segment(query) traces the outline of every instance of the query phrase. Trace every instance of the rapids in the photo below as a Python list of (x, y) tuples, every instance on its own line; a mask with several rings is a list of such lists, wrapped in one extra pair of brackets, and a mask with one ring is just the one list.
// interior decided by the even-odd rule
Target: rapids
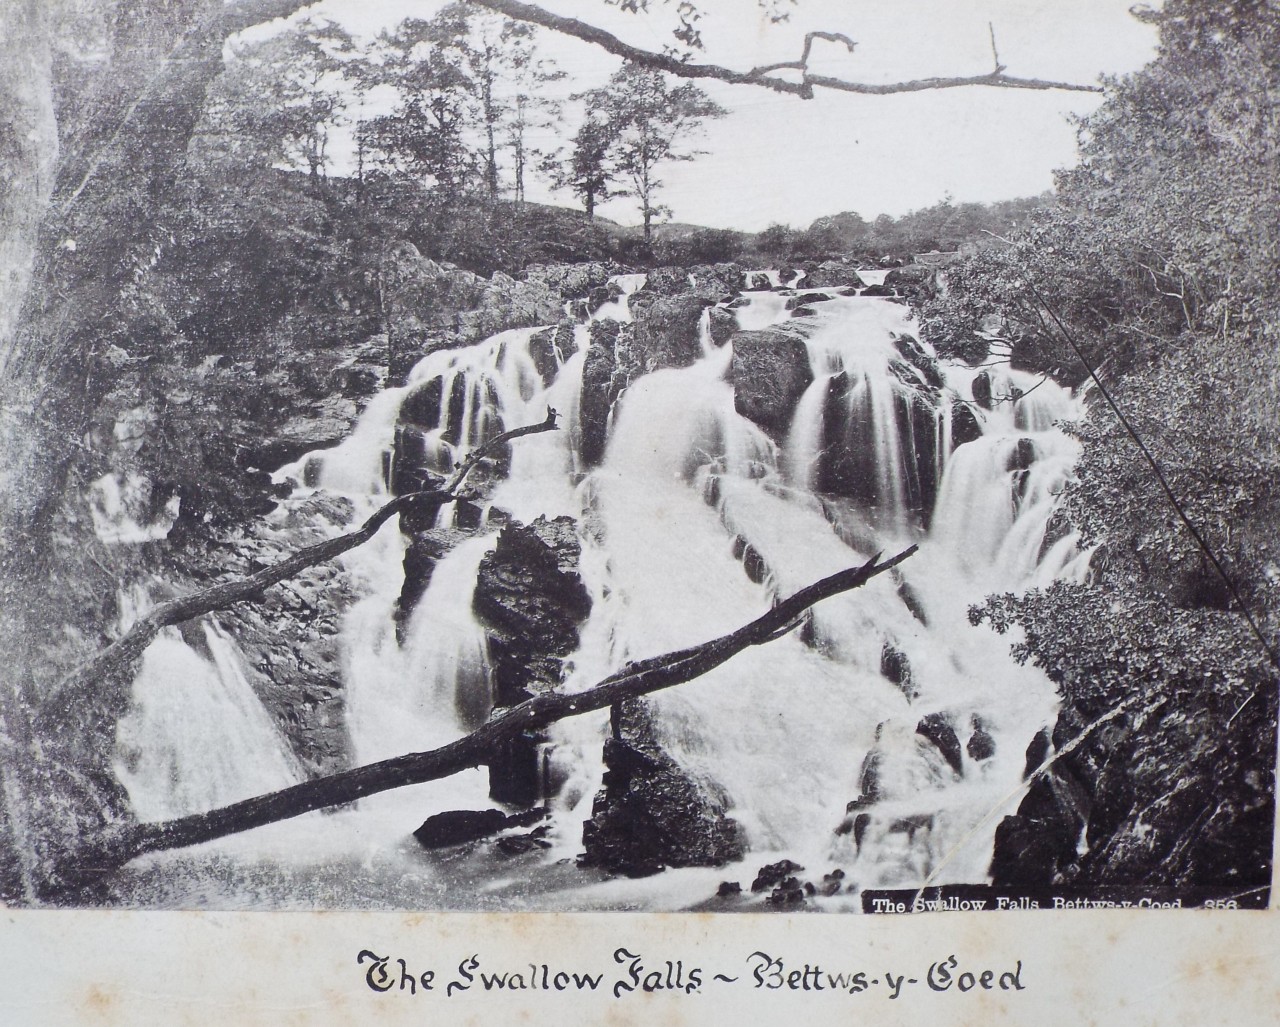
[[(546, 376), (530, 348), (537, 329), (509, 330), (470, 348), (427, 355), (407, 380), (372, 400), (347, 441), (277, 471), (301, 499), (317, 489), (350, 497), (360, 519), (387, 499), (400, 409), (418, 391), (439, 380), (436, 425), (423, 433), (429, 460), (442, 472), (501, 429), (538, 422), (552, 406), (568, 429), (517, 440), (505, 476), (488, 490), (480, 521), (499, 510), (526, 524), (540, 515), (575, 517), (582, 544), (580, 574), (594, 601), (563, 688), (581, 691), (627, 662), (710, 639), (762, 614), (774, 600), (830, 573), (918, 542), (921, 550), (897, 572), (816, 607), (805, 629), (746, 652), (701, 678), (652, 697), (658, 741), (689, 775), (726, 799), (750, 849), (742, 867), (676, 870), (635, 882), (572, 867), (601, 777), (607, 713), (565, 720), (551, 728), (545, 765), (556, 767), (550, 850), (509, 867), (478, 854), (441, 856), (421, 852), (407, 836), (431, 812), (492, 806), (481, 770), (377, 796), (337, 813), (313, 814), (183, 853), (143, 858), (116, 877), (117, 901), (139, 904), (680, 909), (705, 900), (725, 878), (749, 881), (758, 866), (786, 856), (816, 875), (840, 866), (849, 887), (824, 905), (853, 909), (858, 888), (986, 881), (995, 824), (1019, 802), (1025, 749), (1056, 714), (1055, 692), (1044, 675), (1011, 659), (1008, 639), (969, 624), (966, 610), (987, 595), (1085, 575), (1089, 555), (1047, 529), (1077, 448), (1054, 424), (1081, 416), (1080, 403), (1054, 382), (1003, 368), (990, 373), (992, 405), (975, 402), (973, 368), (941, 363), (941, 385), (921, 369), (935, 357), (904, 361), (900, 337), (915, 334), (908, 309), (886, 299), (831, 295), (814, 316), (790, 321), (777, 272), (760, 272), (734, 313), (743, 329), (783, 324), (803, 338), (813, 376), (779, 441), (735, 411), (731, 343), (717, 350), (703, 325), (703, 357), (687, 368), (657, 370), (630, 384), (612, 410), (604, 460), (592, 469), (580, 459), (577, 420), (589, 332), (578, 325)], [(497, 539), (496, 528), (465, 539), (437, 562), (425, 595), (396, 630), (406, 542), (393, 523), (342, 560), (361, 597), (347, 612), (341, 630), (349, 734), (357, 763), (442, 745), (484, 722), (492, 702), (484, 629), (470, 609), (478, 566)], [(193, 812), (291, 783), (300, 773), (238, 662), (234, 638), (213, 625), (199, 638), (169, 630), (148, 649), (118, 735), (118, 775), (142, 820)], [(594, 316), (625, 321), (644, 276), (623, 276), (619, 296)], [(855, 487), (821, 492), (838, 457), (863, 470)], [(971, 410), (981, 435), (953, 447), (956, 403)], [(103, 529), (122, 533), (110, 488), (103, 484)], [(749, 549), (762, 571), (748, 575), (742, 556)], [(436, 527), (453, 528), (452, 506)]]

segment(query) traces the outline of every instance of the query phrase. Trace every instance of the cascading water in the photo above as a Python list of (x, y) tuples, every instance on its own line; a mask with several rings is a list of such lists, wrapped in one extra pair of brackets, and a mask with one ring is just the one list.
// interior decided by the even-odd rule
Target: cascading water
[[(161, 820), (204, 811), (297, 783), (301, 773), (249, 683), (235, 643), (215, 624), (205, 624), (192, 645), (174, 628), (165, 629), (146, 651), (134, 682), (131, 711), (118, 722), (116, 774), (128, 792), (133, 809), (141, 820)], [(124, 604), (128, 620), (141, 603), (136, 600)]]
[[(942, 365), (914, 339), (907, 310), (886, 300), (840, 296), (830, 290), (817, 315), (787, 324), (805, 343), (814, 382), (797, 398), (787, 433), (777, 442), (735, 410), (731, 346), (716, 348), (704, 323), (702, 358), (688, 368), (659, 370), (631, 382), (612, 412), (604, 460), (592, 471), (581, 462), (576, 428), (588, 338), (587, 328), (508, 331), (467, 349), (432, 353), (415, 367), (406, 386), (375, 397), (347, 441), (281, 470), (304, 496), (314, 488), (348, 495), (360, 517), (384, 500), (398, 473), (394, 454), (412, 446), (440, 474), (493, 434), (559, 412), (566, 430), (521, 438), (466, 533), (448, 505), (433, 530), (457, 535), (407, 620), (396, 627), (406, 543), (392, 525), (342, 559), (362, 598), (346, 613), (341, 632), (349, 731), (359, 762), (443, 745), (484, 721), (492, 699), (485, 635), (470, 606), (479, 564), (496, 540), (491, 511), (520, 520), (570, 515), (583, 524), (580, 572), (594, 602), (563, 688), (581, 691), (627, 662), (712, 638), (762, 614), (776, 598), (877, 553), (918, 541), (922, 550), (895, 574), (816, 607), (805, 629), (744, 653), (702, 678), (653, 697), (655, 739), (693, 779), (721, 797), (745, 833), (752, 867), (785, 855), (811, 868), (840, 865), (855, 888), (985, 879), (995, 821), (987, 812), (1018, 791), (1026, 742), (1056, 713), (1053, 688), (1043, 675), (1010, 659), (1007, 639), (969, 625), (966, 608), (987, 594), (1083, 574), (1087, 561), (1072, 537), (1045, 537), (1056, 498), (1076, 456), (1075, 444), (1052, 425), (1079, 412), (1066, 390), (1015, 371), (994, 374), (988, 409), (974, 398), (974, 369)], [(315, 852), (383, 859), (430, 812), (490, 806), (484, 774), (474, 772), (387, 794), (308, 827)], [(547, 758), (557, 766), (551, 861), (576, 854), (601, 779), (605, 713), (552, 725)], [(787, 320), (787, 295), (757, 290), (735, 306), (742, 329), (765, 328)], [(122, 723), (122, 778), (135, 783), (157, 739), (135, 719)], [(629, 320), (629, 298), (644, 276), (628, 276), (596, 317)], [(639, 900), (651, 906), (684, 902), (668, 873)], [(978, 436), (952, 448), (955, 403), (969, 407)], [(605, 885), (602, 895), (577, 889), (570, 904), (614, 904), (622, 885)], [(401, 847), (397, 867), (433, 874), (423, 855)], [(181, 804), (172, 796), (134, 804), (163, 816)], [(234, 644), (210, 629), (210, 650)], [(680, 872), (703, 888), (707, 871)], [(142, 700), (149, 663), (134, 686)]]

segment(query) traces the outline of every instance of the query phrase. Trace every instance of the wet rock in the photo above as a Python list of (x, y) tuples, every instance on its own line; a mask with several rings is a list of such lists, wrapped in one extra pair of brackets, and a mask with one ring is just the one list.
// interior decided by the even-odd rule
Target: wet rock
[(973, 730), (966, 745), (966, 750), (970, 758), (976, 762), (981, 762), (994, 756), (996, 751), (995, 741), (980, 718), (975, 717), (973, 721)]
[(717, 897), (724, 898), (740, 895), (742, 891), (742, 885), (738, 882), (725, 881), (720, 883), (716, 893)]
[(878, 283), (866, 286), (860, 293), (859, 296), (870, 298), (892, 298), (898, 294), (892, 288), (886, 285)]
[(595, 466), (601, 461), (605, 450), (610, 412), (618, 397), (631, 381), (646, 372), (632, 342), (633, 326), (608, 320), (601, 322), (593, 322), (590, 328), (590, 340), (584, 365), (578, 427), (580, 453), (586, 466)]
[(894, 336), (893, 344), (895, 349), (904, 360), (918, 371), (925, 383), (935, 389), (941, 389), (945, 383), (939, 366), (936, 360), (926, 352), (918, 340), (908, 335), (899, 334)]
[(825, 261), (807, 269), (807, 273), (802, 282), (804, 286), (812, 288), (847, 287), (862, 288), (865, 284), (855, 266), (838, 261)]
[(1051, 753), (1052, 747), (1048, 731), (1042, 729), (1033, 737), (1026, 750), (1023, 779), (1027, 779), (1041, 766)]
[(710, 333), (712, 341), (718, 348), (725, 345), (739, 329), (737, 318), (731, 310), (722, 306), (717, 306), (710, 309)]
[(619, 737), (606, 739), (604, 787), (595, 798), (591, 818), (584, 826), (582, 864), (602, 867), (631, 876), (647, 876), (670, 866), (721, 866), (742, 857), (744, 844), (738, 824), (726, 815), (727, 801), (693, 780), (663, 749), (654, 735), (648, 704), (638, 699), (624, 703), (618, 722)]
[(634, 343), (645, 373), (667, 368), (689, 367), (701, 357), (700, 324), (704, 310), (714, 302), (708, 298), (687, 293), (669, 297), (659, 297), (635, 310)]
[(860, 771), (859, 785), (861, 793), (860, 800), (865, 806), (879, 801), (884, 797), (881, 779), (882, 769), (886, 761), (886, 754), (880, 748), (873, 748), (865, 755)]
[(919, 721), (916, 728), (916, 733), (929, 740), (938, 750), (957, 775), (963, 774), (962, 748), (957, 733), (947, 717), (940, 713), (934, 713), (926, 716)]
[(787, 877), (773, 890), (766, 901), (772, 905), (781, 906), (798, 906), (804, 903), (806, 895), (812, 895), (814, 890), (811, 884), (806, 887), (801, 885), (796, 877)]
[(757, 893), (774, 887), (782, 883), (786, 879), (798, 871), (804, 870), (804, 867), (788, 859), (784, 859), (776, 863), (762, 866), (751, 886), (751, 891)]
[(842, 869), (838, 868), (823, 876), (822, 883), (820, 890), (823, 895), (829, 897), (838, 894), (843, 886), (843, 883), (846, 875)]
[(560, 366), (575, 352), (574, 335), (574, 326), (572, 322), (562, 321), (554, 328), (549, 328), (534, 334), (530, 339), (529, 351), (544, 387), (549, 386), (558, 373)]
[(1062, 866), (1074, 858), (1074, 841), (1055, 825), (1020, 815), (1006, 816), (997, 828), (993, 859), (990, 868), (993, 887), (1030, 890), (1046, 887), (1051, 884)]
[(497, 808), (479, 811), (464, 810), (443, 812), (428, 818), (412, 835), (426, 849), (443, 848), (472, 842), (508, 829), (527, 826), (547, 817), (546, 809), (537, 809), (508, 816)]
[[(398, 631), (403, 642), (403, 627), (412, 611), (429, 586), (436, 564), (471, 533), (450, 528), (436, 528), (423, 525), (420, 529), (409, 534), (403, 562), (404, 576), (396, 613)], [(434, 515), (423, 518), (429, 524), (434, 524)]]
[(952, 402), (951, 440), (953, 449), (968, 442), (974, 441), (982, 436), (983, 432), (977, 416), (973, 411), (969, 404), (957, 398)]
[(566, 516), (552, 520), (542, 517), (527, 526), (514, 522), (503, 529), (493, 550), (481, 560), (472, 609), (486, 627), (488, 637), (497, 706), (513, 706), (539, 692), (556, 686), (561, 682), (563, 661), (578, 645), (578, 626), (590, 611), (590, 597), (577, 572), (581, 550), (574, 521)]
[(913, 672), (907, 657), (901, 650), (886, 642), (882, 645), (880, 672), (888, 680), (897, 686), (910, 701), (919, 697), (919, 689), (915, 682)]
[(974, 402), (984, 409), (988, 410), (992, 409), (993, 399), (991, 378), (987, 371), (981, 371), (972, 379), (971, 389)]
[[(573, 519), (565, 517), (549, 520), (544, 517), (527, 526), (514, 521), (502, 530), (495, 546), (481, 561), (472, 607), (485, 628), (495, 708), (513, 706), (537, 693), (557, 688), (563, 679), (564, 660), (578, 648), (578, 627), (590, 611), (590, 597), (577, 571), (581, 549)], [(532, 734), (517, 739), (490, 761), (491, 796), (496, 800), (525, 806), (540, 798), (541, 775), (537, 757), (541, 736)]]
[(497, 839), (494, 847), (497, 852), (503, 855), (512, 856), (548, 849), (552, 844), (546, 837), (550, 831), (549, 827), (545, 825), (527, 833), (507, 835)]
[(807, 348), (800, 338), (779, 330), (767, 329), (758, 331), (739, 331), (732, 336), (733, 356), (728, 378), (734, 389), (736, 411), (754, 422), (776, 439), (784, 438), (800, 397), (813, 381)]

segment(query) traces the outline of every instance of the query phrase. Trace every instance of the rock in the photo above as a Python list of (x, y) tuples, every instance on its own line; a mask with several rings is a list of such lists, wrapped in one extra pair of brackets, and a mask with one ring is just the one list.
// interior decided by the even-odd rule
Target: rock
[(833, 896), (841, 890), (846, 875), (842, 869), (838, 868), (824, 875), (822, 880), (821, 893), (828, 897)]
[(762, 866), (751, 886), (752, 892), (760, 892), (778, 885), (797, 871), (805, 870), (804, 867), (787, 859), (785, 859), (776, 863)]
[(682, 770), (661, 747), (654, 736), (648, 704), (641, 700), (624, 702), (618, 724), (619, 737), (606, 739), (604, 787), (595, 797), (591, 818), (583, 828), (584, 865), (602, 867), (631, 876), (647, 876), (668, 867), (693, 866), (720, 866), (742, 857), (745, 848), (738, 824), (726, 815), (726, 798), (711, 793)]
[(739, 331), (730, 338), (734, 349), (728, 379), (734, 388), (736, 411), (754, 422), (779, 441), (784, 438), (800, 397), (813, 381), (807, 348), (800, 338), (775, 328), (756, 331)]
[(807, 889), (801, 885), (796, 877), (787, 877), (775, 888), (766, 901), (773, 905), (788, 906), (802, 905), (807, 894), (813, 894), (813, 887), (810, 883)]
[[(643, 288), (634, 294), (637, 298), (641, 292), (652, 294), (659, 297), (673, 297), (690, 292), (692, 286), (690, 270), (680, 267), (658, 267), (648, 270)], [(716, 290), (717, 294), (724, 290)]]
[[(563, 678), (565, 659), (579, 647), (578, 626), (590, 612), (591, 599), (577, 571), (581, 549), (573, 520), (566, 517), (549, 520), (543, 516), (528, 526), (513, 521), (500, 532), (496, 545), (481, 561), (471, 608), (485, 627), (494, 707), (514, 706), (537, 693), (558, 688)], [(494, 800), (524, 806), (540, 799), (541, 775), (537, 754), (542, 737), (536, 733), (518, 737), (490, 760), (490, 793)]]
[(1041, 730), (1033, 738), (1026, 751), (1024, 766), (1023, 779), (1028, 779), (1044, 762), (1049, 756), (1052, 751), (1052, 747), (1049, 734), (1046, 730)]
[(914, 680), (914, 676), (909, 661), (904, 653), (886, 641), (882, 646), (880, 671), (883, 676), (898, 687), (910, 701), (919, 697), (919, 689)]
[(710, 314), (710, 332), (713, 343), (718, 347), (725, 345), (739, 329), (738, 319), (729, 308), (721, 306), (711, 307)]
[(700, 325), (703, 312), (713, 301), (686, 292), (672, 297), (660, 297), (635, 310), (634, 343), (645, 373), (667, 368), (679, 368), (691, 366), (702, 356)]
[(564, 301), (586, 297), (592, 288), (605, 285), (610, 278), (628, 272), (627, 268), (612, 261), (597, 261), (569, 264), (531, 265), (525, 270), (524, 278), (527, 282), (544, 286), (557, 294)]
[(591, 599), (577, 571), (581, 551), (574, 521), (566, 516), (552, 520), (542, 517), (527, 526), (514, 522), (503, 529), (494, 548), (481, 560), (472, 608), (487, 630), (496, 706), (513, 706), (538, 693), (560, 685), (563, 659), (578, 648), (578, 625), (589, 614)]
[(897, 295), (893, 289), (886, 285), (882, 284), (872, 284), (864, 288), (859, 295), (863, 297), (872, 298), (891, 298)]
[(534, 334), (530, 339), (529, 351), (542, 382), (543, 388), (549, 386), (558, 373), (561, 366), (575, 351), (574, 340), (574, 325), (567, 321), (562, 321), (554, 328), (549, 328)]
[(941, 754), (957, 775), (963, 775), (963, 761), (961, 744), (954, 728), (944, 714), (934, 713), (926, 716), (919, 721), (916, 728), (916, 733), (929, 740)]
[(618, 397), (631, 381), (645, 373), (632, 341), (634, 326), (608, 320), (593, 322), (590, 327), (590, 340), (584, 364), (583, 381), (579, 411), (579, 451), (584, 463), (589, 467), (597, 465), (603, 457), (607, 440), (607, 429), (611, 410)]
[(724, 898), (740, 895), (742, 891), (742, 885), (738, 882), (725, 881), (720, 883), (716, 893), (717, 897)]
[(899, 295), (916, 302), (935, 298), (939, 293), (938, 273), (935, 268), (923, 265), (909, 265), (889, 271), (884, 280), (884, 285)]
[(1026, 890), (1043, 889), (1051, 884), (1060, 867), (1074, 857), (1074, 840), (1047, 824), (1019, 815), (1004, 817), (997, 829), (990, 871), (993, 887)]
[(825, 261), (813, 267), (808, 268), (802, 283), (805, 287), (814, 288), (847, 287), (862, 288), (865, 284), (854, 266), (840, 261)]
[(928, 354), (918, 340), (908, 335), (896, 334), (893, 341), (894, 348), (910, 366), (916, 369), (925, 383), (934, 389), (941, 389), (945, 383), (937, 360)]
[(993, 398), (991, 378), (987, 371), (981, 371), (972, 379), (971, 389), (974, 402), (984, 409), (988, 410), (992, 409)]
[(546, 809), (537, 809), (509, 816), (496, 808), (480, 811), (461, 810), (444, 812), (428, 818), (412, 835), (426, 849), (442, 848), (468, 843), (512, 828), (528, 826), (548, 816)]
[(980, 422), (968, 403), (956, 398), (952, 404), (951, 440), (953, 451), (956, 447), (980, 438), (983, 433)]
[(994, 738), (986, 729), (985, 725), (981, 719), (975, 716), (973, 720), (973, 730), (966, 745), (966, 750), (970, 758), (976, 762), (981, 762), (990, 758), (995, 755), (996, 749)]

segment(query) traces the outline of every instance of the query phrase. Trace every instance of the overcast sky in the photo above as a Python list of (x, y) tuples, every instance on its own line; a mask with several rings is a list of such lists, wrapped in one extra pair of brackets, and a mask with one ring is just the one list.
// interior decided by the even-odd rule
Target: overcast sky
[[(869, 219), (881, 212), (898, 215), (950, 196), (957, 201), (988, 201), (1036, 194), (1052, 186), (1052, 170), (1074, 162), (1075, 134), (1069, 116), (1091, 111), (1098, 102), (1094, 94), (970, 88), (876, 97), (821, 91), (809, 102), (754, 86), (701, 83), (732, 114), (709, 125), (700, 147), (709, 152), (694, 162), (666, 167), (662, 200), (674, 209), (675, 220), (754, 231), (774, 222), (805, 225), (818, 216), (853, 209)], [(992, 64), (989, 23), (994, 27), (1001, 61), (1010, 75), (1092, 83), (1100, 76), (1136, 70), (1153, 56), (1154, 32), (1127, 13), (1132, 0), (800, 0), (788, 24), (770, 25), (753, 0), (698, 0), (708, 15), (702, 23), (707, 49), (704, 59), (742, 69), (798, 57), (805, 31), (818, 28), (846, 33), (859, 44), (851, 56), (832, 43), (817, 43), (811, 65), (816, 72), (874, 83), (925, 77), (983, 74)], [(629, 15), (598, 0), (543, 0), (543, 7), (606, 27), (635, 45), (657, 50), (671, 40), (672, 16), (659, 0), (648, 18)], [(324, 0), (307, 13), (330, 17), (369, 38), (405, 17), (430, 17), (441, 0)], [(617, 59), (585, 43), (544, 31), (542, 46), (571, 76), (557, 91), (565, 95), (601, 84), (620, 65)], [(638, 220), (634, 203), (620, 199), (602, 207), (600, 213), (628, 224)], [(571, 204), (569, 195), (554, 197), (540, 183), (530, 183), (529, 198)]]

